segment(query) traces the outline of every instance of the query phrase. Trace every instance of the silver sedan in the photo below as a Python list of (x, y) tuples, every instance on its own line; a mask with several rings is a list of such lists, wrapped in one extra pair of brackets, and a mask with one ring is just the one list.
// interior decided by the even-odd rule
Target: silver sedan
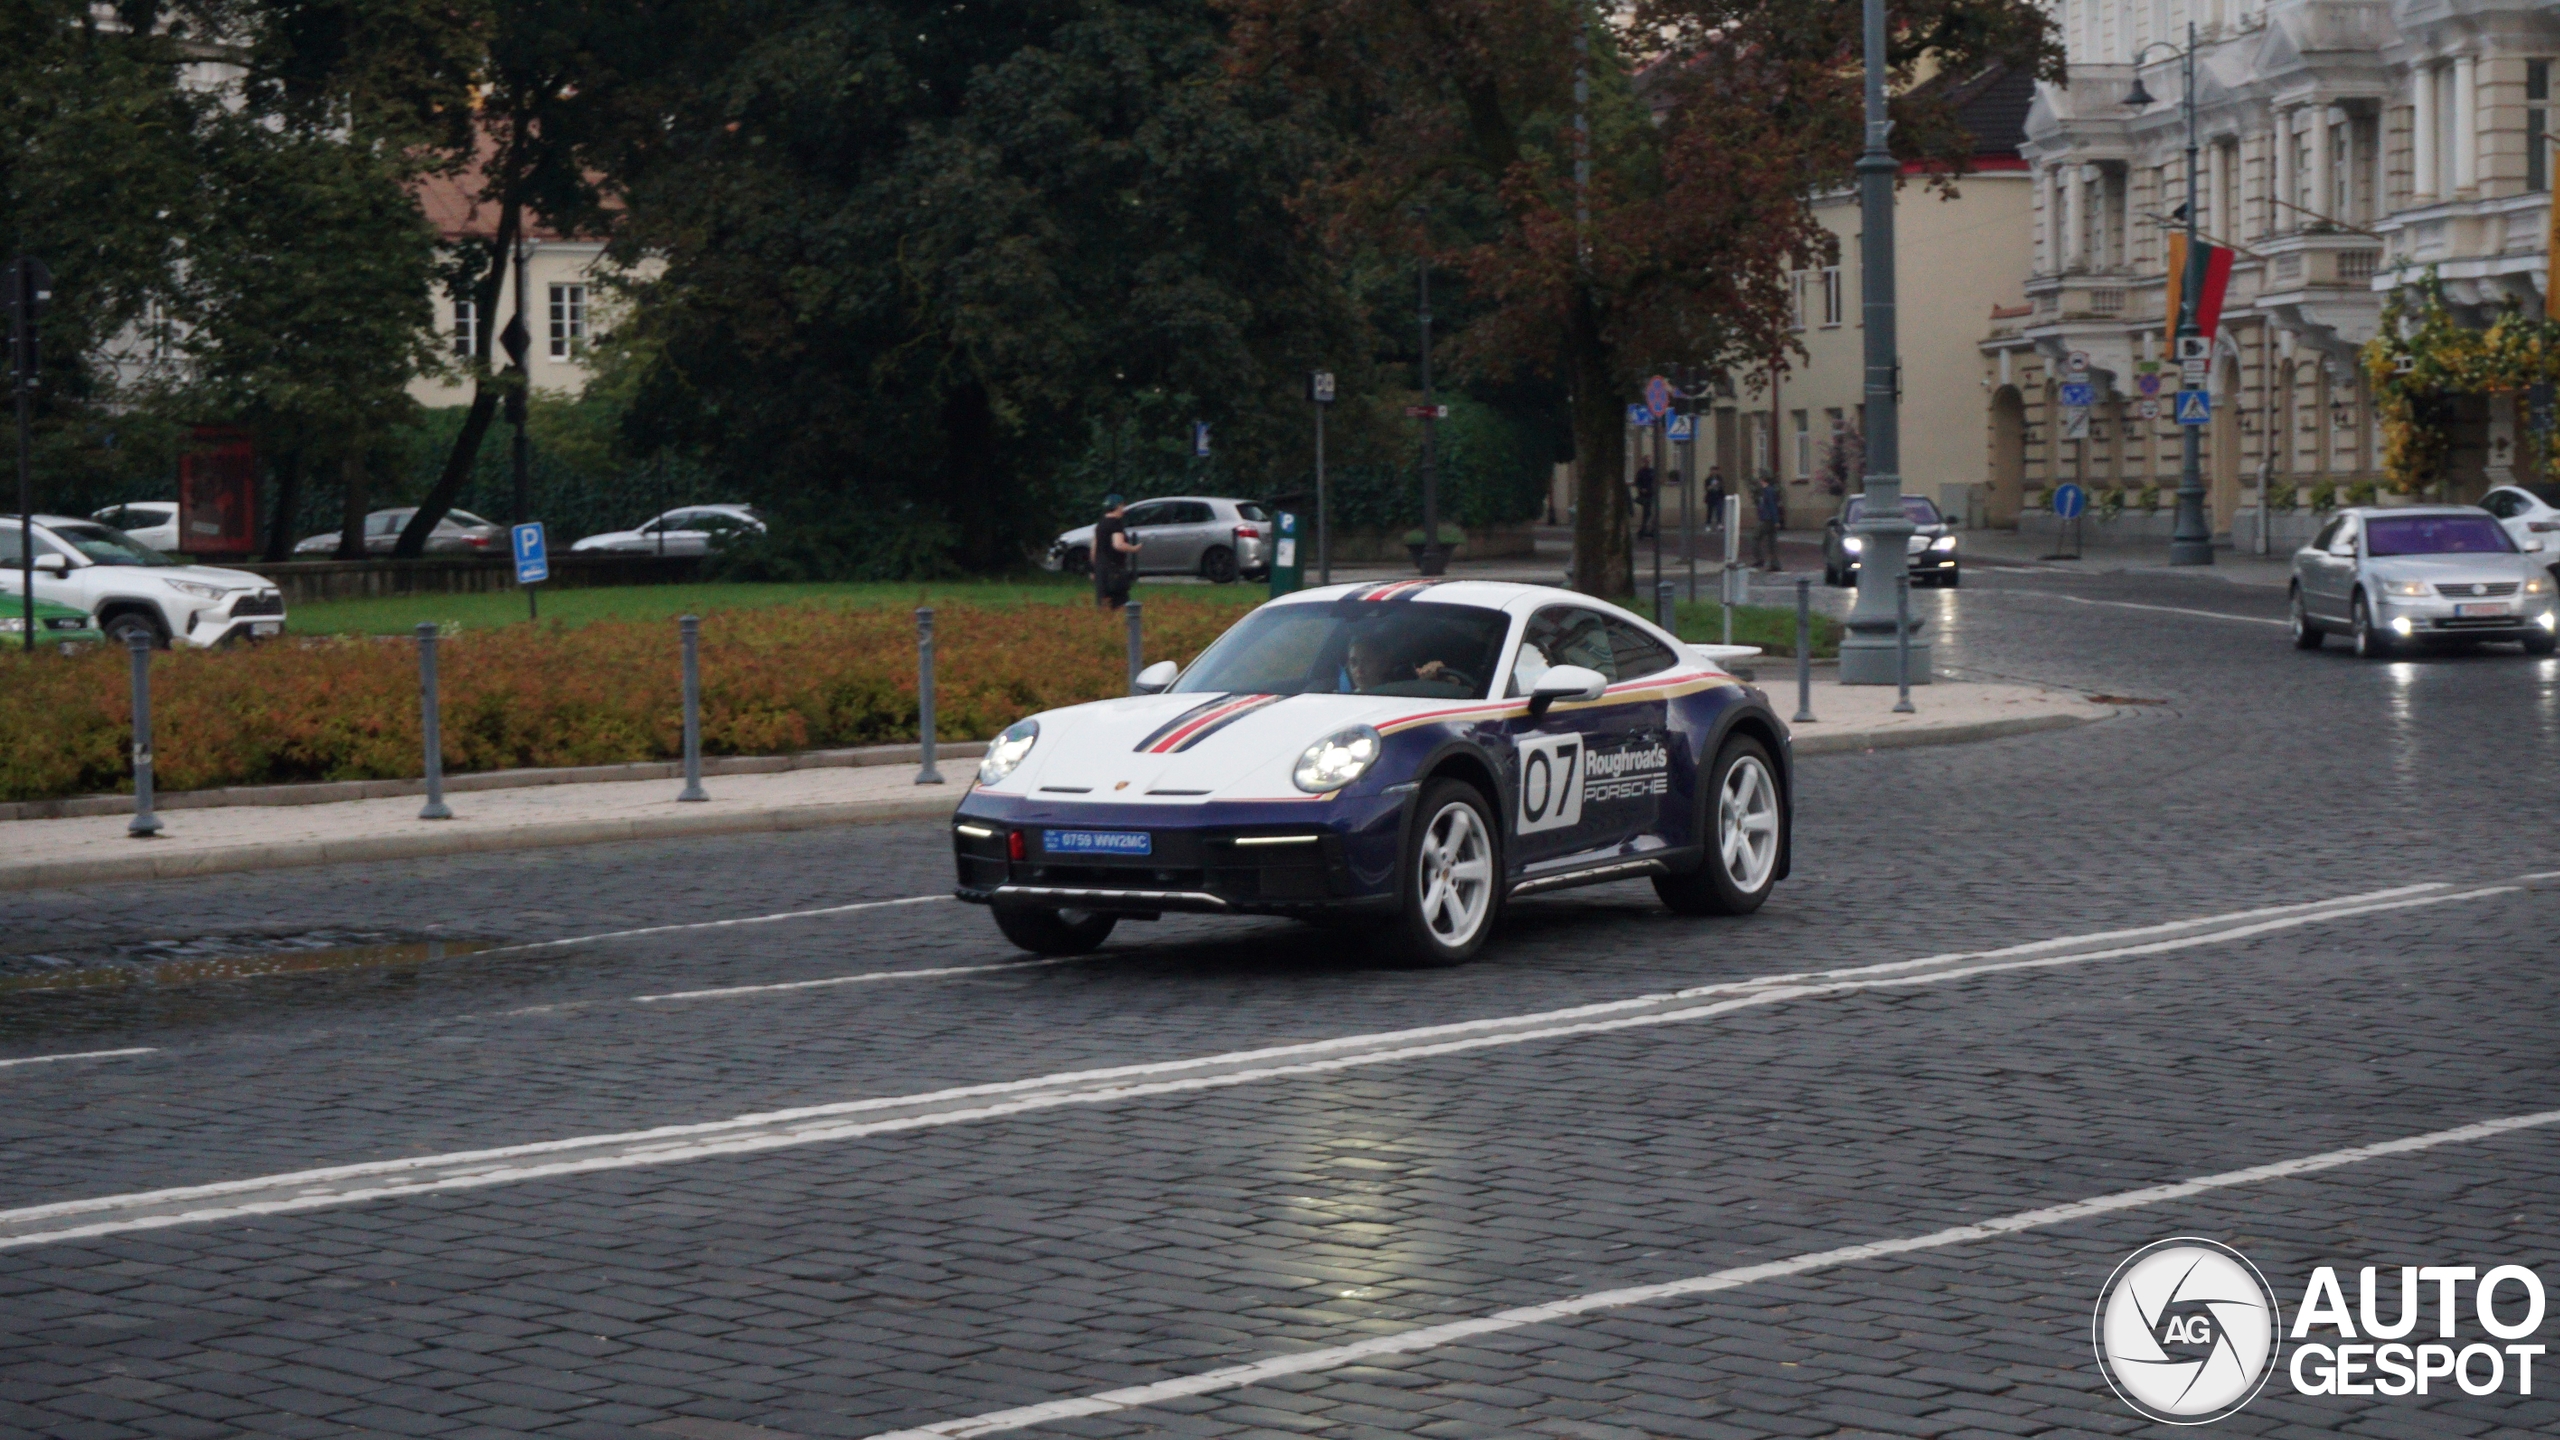
[[(1129, 534), (1141, 547), (1135, 558), (1138, 575), (1197, 575), (1219, 584), (1266, 574), (1273, 526), (1268, 512), (1256, 502), (1220, 497), (1164, 497), (1130, 503), (1123, 516)], [(1091, 573), (1092, 524), (1060, 534), (1042, 562), (1047, 569)]]
[(2317, 649), (2329, 633), (2345, 633), (2359, 656), (2378, 658), (2427, 641), (2519, 641), (2528, 653), (2547, 656), (2560, 646), (2560, 612), (2555, 612), (2554, 584), (2537, 540), (2520, 547), (2495, 516), (2472, 506), (2408, 506), (2341, 509), (2294, 558), (2289, 602), (2294, 643), (2301, 649)]

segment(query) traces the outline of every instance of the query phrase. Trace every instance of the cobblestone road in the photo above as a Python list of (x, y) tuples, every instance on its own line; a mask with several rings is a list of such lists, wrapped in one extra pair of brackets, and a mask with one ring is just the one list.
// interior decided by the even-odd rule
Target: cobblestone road
[[(0, 952), (127, 964), (144, 942), (222, 936), (205, 954), (350, 934), (449, 948), (308, 974), (0, 995), (0, 1060), (149, 1047), (143, 1054), (0, 1067), (0, 1209), (589, 1135), (1586, 1005), (1754, 976), (1905, 960), (2444, 881), (2406, 904), (2174, 949), (1782, 1001), (1674, 1022), (841, 1140), (0, 1249), (0, 1435), (862, 1437), (1155, 1383), (1601, 1291), (1661, 1283), (2560, 1106), (2559, 893), (2516, 878), (2560, 868), (2545, 810), (2560, 774), (2560, 663), (2491, 652), (2377, 666), (2288, 648), (2276, 593), (2185, 575), (2074, 576), (1978, 569), (1961, 592), (1917, 594), (1947, 667), (2161, 702), (2098, 726), (1977, 746), (1818, 757), (1803, 764), (1797, 876), (1747, 922), (1679, 921), (1633, 885), (1526, 903), (1486, 958), (1454, 972), (1386, 969), (1290, 925), (1165, 919), (1078, 963), (1025, 967), (979, 914), (944, 900), (532, 950), (452, 951), (931, 895), (948, 883), (939, 827), (888, 827), (312, 870), (0, 898)], [(2560, 1283), (2560, 1126), (2545, 1126), (1447, 1343), (1019, 1429), (1047, 1435), (1648, 1436), (2112, 1434), (2154, 1429), (2111, 1395), (2090, 1354), (2090, 1304), (2117, 1261), (2156, 1238), (2200, 1234), (2248, 1253), (2291, 1314), (2313, 1267), (2411, 1266), (2523, 1264)], [(2560, 1430), (2541, 1369), (2532, 1395), (2299, 1396), (2283, 1374), (2222, 1432), (2461, 1436)], [(922, 969), (974, 972), (670, 1001), (641, 997)]]

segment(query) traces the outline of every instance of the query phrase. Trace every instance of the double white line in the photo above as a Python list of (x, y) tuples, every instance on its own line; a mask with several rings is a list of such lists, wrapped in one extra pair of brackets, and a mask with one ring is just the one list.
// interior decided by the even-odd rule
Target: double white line
[(1012, 1081), (750, 1114), (722, 1120), (313, 1169), (212, 1184), (82, 1199), (0, 1212), (0, 1249), (756, 1152), (967, 1123), (1075, 1105), (1108, 1104), (1559, 1039), (1704, 1020), (1781, 1002), (1952, 982), (1992, 974), (2165, 953), (2371, 914), (2470, 901), (2518, 892), (2534, 876), (2514, 882), (2463, 887), (2427, 884), (1980, 951), (1946, 954), (1869, 966), (1765, 976), (1569, 1008), (1167, 1061), (1066, 1072)]

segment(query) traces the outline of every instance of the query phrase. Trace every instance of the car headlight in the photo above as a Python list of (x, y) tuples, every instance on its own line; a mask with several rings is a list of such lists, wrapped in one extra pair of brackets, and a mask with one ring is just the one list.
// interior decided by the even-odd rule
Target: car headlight
[(2433, 594), (2433, 587), (2429, 582), (2417, 580), (2389, 580), (2384, 583), (2385, 593), (2392, 596), (2415, 597), (2425, 597)]
[(983, 786), (991, 786), (998, 783), (1015, 770), (1032, 749), (1038, 738), (1039, 730), (1036, 720), (1025, 719), (1008, 728), (988, 746), (978, 771), (978, 783)]
[(2552, 588), (2550, 580), (2543, 577), (2535, 577), (2525, 581), (2523, 587), (2523, 593), (2530, 595), (2536, 595), (2550, 592)]
[(1357, 780), (1376, 760), (1383, 750), (1383, 740), (1375, 729), (1364, 725), (1337, 732), (1309, 746), (1296, 763), (1292, 778), (1299, 789), (1312, 793), (1324, 793), (1338, 790)]
[(1862, 537), (1856, 536), (1846, 536), (1843, 540), (1843, 549), (1850, 554), (1858, 554), (1863, 550), (1864, 542)]
[(1957, 548), (1957, 538), (1951, 534), (1939, 537), (1931, 543), (1931, 549), (1943, 552), (1951, 552)]
[(231, 588), (207, 583), (172, 578), (163, 581), (171, 588), (185, 595), (207, 600), (218, 599), (229, 593)]

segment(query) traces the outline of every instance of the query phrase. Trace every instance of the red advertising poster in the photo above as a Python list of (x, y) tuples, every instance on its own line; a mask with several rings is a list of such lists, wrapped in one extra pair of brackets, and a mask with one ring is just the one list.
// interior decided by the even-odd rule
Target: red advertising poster
[(203, 426), (194, 431), (194, 446), (179, 459), (179, 550), (197, 556), (246, 556), (256, 551), (256, 467), (254, 447), (246, 433), (226, 427)]

